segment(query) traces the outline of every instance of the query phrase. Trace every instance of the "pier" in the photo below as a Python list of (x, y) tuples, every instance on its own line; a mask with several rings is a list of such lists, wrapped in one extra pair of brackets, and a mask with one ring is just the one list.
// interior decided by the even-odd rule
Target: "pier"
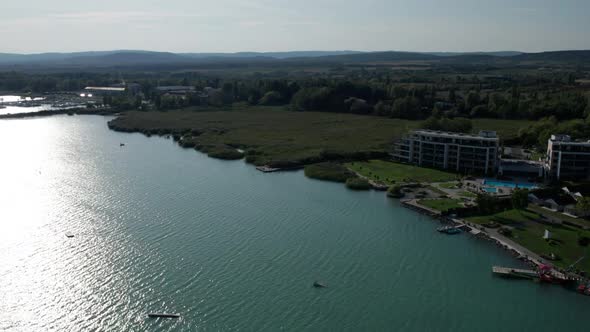
[(504, 267), (497, 266), (493, 266), (492, 269), (493, 274), (504, 277), (518, 278), (527, 279), (535, 279), (539, 277), (539, 275), (537, 271), (526, 269), (519, 269)]

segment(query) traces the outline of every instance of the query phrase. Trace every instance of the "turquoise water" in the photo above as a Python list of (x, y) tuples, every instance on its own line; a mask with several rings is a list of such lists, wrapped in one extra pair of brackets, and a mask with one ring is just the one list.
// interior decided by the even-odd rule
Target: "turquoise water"
[(484, 181), (484, 185), (486, 185), (496, 187), (520, 188), (527, 189), (533, 189), (537, 188), (537, 185), (531, 183), (519, 182), (503, 181), (497, 180), (485, 179)]
[[(241, 161), (219, 161), (177, 146), (169, 139), (108, 131), (105, 118), (96, 116), (59, 116), (48, 118), (0, 121), (1, 172), (0, 247), (0, 331), (322, 331), (523, 331), (586, 330), (590, 298), (554, 286), (496, 278), (491, 275), (491, 265), (520, 266), (517, 262), (496, 247), (467, 235), (449, 236), (436, 232), (437, 223), (403, 207), (380, 192), (351, 192), (342, 185), (306, 179), (301, 172), (263, 174)], [(149, 311), (181, 312), (181, 320), (155, 320), (145, 317)], [(314, 289), (311, 283), (319, 279), (331, 285), (326, 289)], [(71, 239), (65, 238), (66, 231), (76, 235)]]
[(494, 187), (483, 187), (483, 189), (485, 192), (492, 193), (497, 193), (498, 189)]

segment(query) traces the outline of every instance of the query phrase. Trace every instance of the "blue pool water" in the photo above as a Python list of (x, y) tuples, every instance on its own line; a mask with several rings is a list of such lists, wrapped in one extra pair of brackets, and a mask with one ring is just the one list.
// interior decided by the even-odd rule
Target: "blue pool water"
[[(487, 179), (485, 180), (484, 181), (484, 185), (495, 187), (501, 187), (516, 188), (533, 189), (537, 188), (537, 185), (530, 183), (520, 183), (508, 181), (493, 180)], [(488, 191), (486, 187), (484, 190)]]
[(492, 193), (497, 193), (497, 188), (493, 187), (483, 187), (483, 189), (485, 192)]

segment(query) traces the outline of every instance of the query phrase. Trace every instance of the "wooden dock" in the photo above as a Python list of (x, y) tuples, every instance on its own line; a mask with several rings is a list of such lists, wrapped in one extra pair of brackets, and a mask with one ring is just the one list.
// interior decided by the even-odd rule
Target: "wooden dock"
[(508, 267), (492, 266), (492, 272), (496, 275), (504, 277), (518, 278), (527, 279), (534, 279), (540, 277), (537, 271), (525, 269), (507, 268)]

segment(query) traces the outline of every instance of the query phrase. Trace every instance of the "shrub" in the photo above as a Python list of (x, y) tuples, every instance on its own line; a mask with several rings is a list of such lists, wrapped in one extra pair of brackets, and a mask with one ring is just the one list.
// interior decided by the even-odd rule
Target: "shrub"
[(306, 166), (304, 172), (306, 176), (312, 178), (322, 180), (337, 182), (346, 182), (348, 179), (357, 177), (356, 175), (341, 164), (328, 162), (314, 164)]
[(202, 146), (196, 147), (201, 151), (207, 153), (208, 156), (214, 158), (228, 160), (236, 160), (244, 158), (244, 153), (240, 152), (233, 148), (229, 147), (225, 145), (216, 145), (214, 146)]
[(511, 229), (507, 227), (503, 227), (499, 229), (498, 232), (499, 233), (502, 235), (509, 237), (511, 237), (513, 233)]
[(357, 178), (349, 178), (346, 180), (346, 184), (347, 188), (354, 190), (367, 190), (371, 189), (371, 186), (369, 182), (365, 179), (356, 177)]
[(402, 191), (402, 190), (401, 186), (397, 185), (393, 185), (388, 188), (387, 193), (388, 196), (394, 198), (401, 198), (405, 195), (404, 194)]

